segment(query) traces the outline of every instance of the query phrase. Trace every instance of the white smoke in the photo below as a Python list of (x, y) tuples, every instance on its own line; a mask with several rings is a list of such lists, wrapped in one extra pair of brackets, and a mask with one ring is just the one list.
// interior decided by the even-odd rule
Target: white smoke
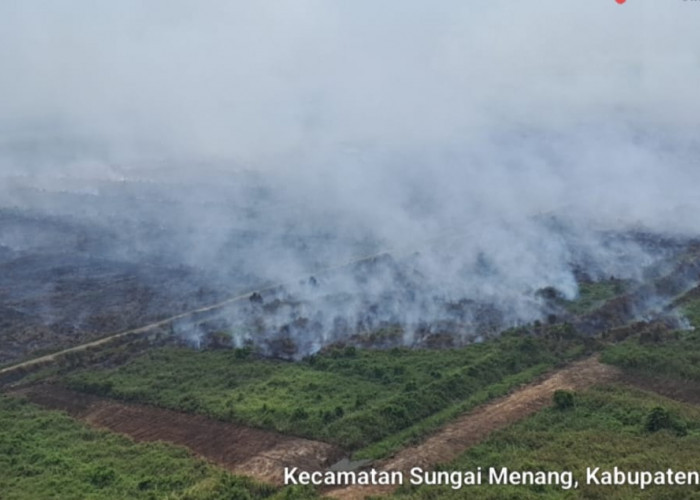
[[(516, 318), (530, 319), (540, 313), (533, 306), (533, 291), (552, 284), (569, 298), (578, 293), (570, 264), (583, 256), (597, 274), (634, 277), (655, 258), (636, 244), (605, 245), (598, 231), (644, 230), (694, 236), (698, 235), (700, 132), (700, 36), (697, 6), (681, 1), (635, 0), (621, 6), (610, 0), (571, 2), (448, 1), (354, 2), (303, 0), (256, 3), (223, 1), (81, 2), (27, 0), (0, 4), (0, 170), (2, 206), (79, 219), (119, 232), (123, 236), (110, 255), (126, 259), (163, 259), (206, 270), (219, 280), (247, 278), (268, 283), (283, 281), (380, 250), (421, 251), (413, 263), (438, 294), (451, 300), (466, 296), (501, 304)], [(396, 283), (373, 281), (375, 296)], [(549, 219), (560, 221), (567, 229), (552, 229)]]

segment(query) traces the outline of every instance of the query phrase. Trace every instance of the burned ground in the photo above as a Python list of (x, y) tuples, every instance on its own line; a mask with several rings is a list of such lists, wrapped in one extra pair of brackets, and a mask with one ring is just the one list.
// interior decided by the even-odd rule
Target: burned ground
[(12, 244), (13, 248), (0, 245), (0, 365), (79, 344), (113, 333), (137, 327), (203, 305), (209, 304), (231, 294), (231, 289), (210, 287), (208, 278), (187, 267), (170, 267), (157, 262), (137, 263), (119, 258), (114, 248), (109, 249), (116, 237), (98, 228), (39, 216), (35, 217), (4, 211), (0, 213), (0, 243)]
[[(497, 279), (489, 254), (480, 254), (472, 267), (461, 270), (466, 275), (442, 290), (421, 268), (420, 251), (399, 258), (385, 253), (355, 260), (349, 264), (311, 273), (298, 281), (251, 292), (266, 285), (237, 265), (216, 271), (188, 266), (176, 257), (168, 227), (89, 217), (57, 216), (7, 209), (0, 211), (0, 365), (55, 351), (213, 304), (244, 291), (251, 291), (250, 299), (172, 322), (173, 338), (198, 348), (251, 347), (263, 355), (296, 360), (334, 344), (348, 344), (368, 348), (444, 348), (461, 346), (497, 335), (501, 330), (533, 322), (548, 324), (572, 323), (577, 330), (591, 334), (659, 314), (658, 307), (686, 289), (700, 273), (700, 260), (691, 240), (640, 233), (602, 234), (601, 245), (617, 250), (630, 245), (649, 256), (645, 282), (603, 276), (593, 256), (572, 247), (571, 273), (583, 280), (608, 280), (613, 288), (625, 283), (603, 307), (593, 302), (596, 312), (572, 310), (556, 288), (515, 291), (508, 301), (471, 290), (471, 280)], [(225, 236), (232, 250), (243, 248), (257, 237), (244, 231)], [(306, 248), (302, 237), (286, 235), (288, 245)], [(149, 210), (168, 203), (157, 198), (142, 208)], [(144, 249), (132, 243), (146, 238), (149, 242)], [(449, 244), (449, 238), (431, 245)], [(133, 203), (145, 203), (140, 196)]]
[[(206, 351), (229, 349), (234, 363), (263, 361), (259, 356), (294, 359), (315, 348), (320, 354), (305, 358), (306, 371), (328, 379), (327, 365), (335, 363), (338, 374), (375, 378), (400, 395), (409, 390), (407, 397), (390, 399), (365, 415), (354, 415), (359, 399), (349, 406), (345, 402), (317, 414), (308, 411), (314, 404), (312, 399), (297, 408), (290, 407), (289, 421), (336, 419), (340, 424), (328, 427), (335, 432), (344, 421), (373, 422), (372, 430), (378, 430), (377, 414), (401, 423), (368, 443), (355, 440), (352, 448), (388, 437), (414, 443), (420, 433), (407, 438), (415, 411), (402, 411), (401, 405), (441, 393), (466, 398), (457, 388), (457, 373), (431, 373), (425, 391), (405, 380), (405, 372), (397, 365), (392, 373), (374, 365), (374, 370), (364, 370), (366, 364), (356, 363), (358, 348), (392, 348), (386, 355), (400, 354), (399, 346), (443, 348), (473, 343), (479, 335), (489, 346), (501, 320), (499, 309), (467, 299), (455, 301), (433, 296), (434, 303), (446, 315), (439, 321), (412, 324), (411, 337), (407, 337), (408, 326), (388, 316), (391, 320), (378, 320), (397, 308), (418, 305), (413, 294), (399, 288), (395, 294), (364, 295), (359, 302), (364, 315), (352, 322), (341, 316), (334, 317), (335, 334), (324, 329), (326, 319), (319, 314), (331, 305), (359, 299), (340, 294), (324, 294), (327, 277), (320, 273), (301, 284), (272, 287), (242, 297), (234, 303), (178, 317), (167, 325), (175, 339), (186, 340), (191, 332), (198, 332), (198, 346)], [(698, 261), (696, 249), (691, 246), (674, 255), (675, 262), (663, 264), (643, 283), (626, 282), (623, 288), (615, 277), (608, 281), (613, 294), (594, 302), (580, 313), (571, 310), (556, 291), (541, 293), (543, 311), (549, 311), (545, 321), (538, 321), (512, 330), (501, 338), (514, 343), (517, 353), (502, 360), (494, 353), (459, 372), (467, 381), (506, 366), (509, 377), (517, 377), (542, 365), (554, 366), (558, 360), (571, 359), (600, 348), (602, 343), (636, 340), (643, 343), (661, 344), (674, 337), (679, 320), (676, 297), (683, 294), (688, 300), (696, 298), (693, 291), (686, 293), (696, 282)], [(55, 385), (30, 387), (21, 391), (35, 403), (62, 410), (89, 423), (126, 434), (138, 440), (165, 440), (183, 445), (235, 472), (278, 483), (285, 463), (308, 470), (321, 469), (343, 454), (338, 448), (325, 443), (252, 428), (230, 421), (224, 422), (197, 415), (77, 393)], [(590, 359), (574, 364), (456, 418), (420, 444), (412, 446), (381, 462), (387, 467), (398, 468), (421, 462), (426, 468), (453, 458), (491, 433), (548, 405), (553, 391), (560, 389), (575, 390), (615, 379), (625, 380), (618, 370)], [(166, 372), (156, 370), (152, 386), (147, 385), (149, 362), (129, 372), (129, 355), (122, 361), (135, 386), (116, 387), (125, 399), (148, 400), (150, 389), (163, 393)], [(387, 256), (360, 263), (357, 279), (367, 285), (374, 275), (392, 271), (394, 280), (410, 288), (417, 283), (408, 279), (405, 263)], [(272, 394), (288, 382), (277, 375), (256, 385), (234, 388), (232, 380), (224, 381), (231, 400), (224, 405), (228, 415), (235, 415), (249, 391)], [(633, 384), (694, 403), (694, 385), (657, 384), (636, 379)], [(112, 381), (93, 379), (101, 369), (94, 365), (72, 380), (74, 385), (96, 393)], [(484, 402), (514, 388), (502, 379), (494, 379)], [(534, 342), (544, 342), (554, 355), (523, 364), (523, 360), (532, 358)], [(207, 396), (193, 406), (192, 413), (205, 413), (220, 406), (216, 399)], [(293, 393), (320, 392), (313, 380), (299, 377), (300, 388)], [(349, 499), (370, 491), (346, 490), (332, 493)], [(269, 419), (278, 408), (253, 408)], [(446, 409), (435, 407), (421, 417), (431, 417)], [(86, 366), (84, 362), (64, 365), (67, 371)], [(119, 376), (119, 363), (101, 368), (116, 368)]]

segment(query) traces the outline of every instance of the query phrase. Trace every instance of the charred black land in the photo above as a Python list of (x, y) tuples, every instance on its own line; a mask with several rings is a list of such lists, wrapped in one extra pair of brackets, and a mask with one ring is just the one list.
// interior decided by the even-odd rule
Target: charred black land
[[(507, 293), (484, 293), (483, 286), (501, 281), (503, 271), (487, 252), (481, 252), (444, 283), (426, 274), (427, 265), (453, 258), (441, 246), (452, 247), (461, 236), (453, 234), (404, 254), (381, 253), (330, 269), (320, 269), (279, 285), (251, 273), (247, 267), (230, 265), (214, 273), (210, 267), (188, 265), (176, 257), (177, 249), (160, 255), (154, 252), (176, 242), (173, 232), (153, 222), (134, 223), (117, 217), (112, 225), (73, 215), (47, 215), (37, 211), (15, 209), (0, 211), (0, 295), (2, 314), (0, 345), (4, 364), (79, 344), (213, 304), (248, 291), (248, 299), (175, 321), (170, 325), (171, 341), (199, 348), (251, 348), (266, 356), (297, 360), (336, 344), (385, 349), (394, 347), (433, 348), (459, 347), (495, 336), (505, 329), (526, 325), (570, 324), (582, 333), (591, 335), (634, 322), (661, 319), (673, 327), (682, 326), (683, 319), (664, 310), (671, 301), (696, 283), (700, 272), (697, 240), (642, 231), (602, 232), (595, 235), (596, 249), (576, 246), (578, 236), (552, 217), (541, 220), (551, 238), (561, 239), (569, 250), (568, 272), (578, 287), (575, 297), (555, 283), (536, 288), (529, 286)], [(600, 254), (624, 261), (629, 251), (640, 264), (633, 273), (621, 266), (619, 275), (608, 274), (609, 263), (601, 262)], [(231, 242), (230, 252), (255, 241), (255, 236), (234, 231), (224, 239)], [(308, 252), (316, 240), (286, 232), (280, 237)], [(159, 198), (148, 202), (159, 206)]]

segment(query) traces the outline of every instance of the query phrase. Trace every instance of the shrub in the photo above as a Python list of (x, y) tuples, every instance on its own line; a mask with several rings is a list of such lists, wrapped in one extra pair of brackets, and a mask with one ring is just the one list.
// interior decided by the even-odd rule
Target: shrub
[(672, 424), (671, 414), (665, 408), (657, 406), (658, 407), (653, 408), (646, 418), (645, 425), (645, 429), (650, 432), (655, 432), (665, 428), (670, 428)]
[(645, 429), (649, 432), (656, 432), (664, 429), (673, 430), (677, 435), (681, 436), (687, 434), (687, 426), (685, 422), (675, 417), (665, 408), (657, 406), (650, 411), (645, 420)]
[(116, 478), (116, 474), (114, 470), (108, 467), (101, 465), (94, 467), (88, 471), (87, 477), (89, 482), (93, 484), (94, 486), (99, 488), (103, 488), (113, 483)]
[(292, 420), (295, 421), (303, 420), (307, 419), (309, 415), (308, 414), (303, 408), (299, 407), (297, 407), (294, 411), (292, 415)]
[(560, 410), (564, 410), (573, 407), (575, 402), (573, 393), (569, 391), (563, 390), (556, 390), (553, 395), (553, 401), (556, 408)]
[(250, 347), (247, 346), (242, 348), (238, 348), (234, 350), (234, 357), (237, 359), (248, 359), (250, 358), (253, 351), (254, 350)]

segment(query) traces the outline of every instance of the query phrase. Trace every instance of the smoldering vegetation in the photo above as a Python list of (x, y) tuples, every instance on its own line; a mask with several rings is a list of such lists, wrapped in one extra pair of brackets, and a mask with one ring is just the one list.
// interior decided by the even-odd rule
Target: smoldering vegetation
[[(0, 53), (8, 79), (0, 79), (0, 247), (1, 363), (136, 326), (243, 293), (252, 299), (172, 325), (175, 336), (197, 346), (253, 346), (265, 354), (296, 358), (338, 342), (377, 347), (399, 345), (440, 347), (478, 341), (511, 326), (570, 322), (586, 333), (664, 314), (664, 305), (698, 281), (693, 246), (699, 234), (700, 130), (698, 102), (697, 30), (681, 6), (640, 5), (613, 12), (602, 5), (566, 5), (550, 0), (533, 6), (494, 1), (471, 4), (410, 2), (398, 8), (310, 1), (259, 6), (215, 1), (195, 6), (182, 2), (95, 4), (76, 9), (27, 3), (0, 6)], [(605, 299), (584, 295), (601, 283)], [(591, 310), (572, 304), (582, 297)]]
[(700, 274), (700, 248), (697, 241), (667, 239), (646, 234), (607, 235), (601, 237), (610, 245), (632, 246), (638, 251), (644, 248), (652, 263), (635, 278), (601, 275), (588, 256), (580, 262), (572, 261), (570, 269), (578, 284), (608, 289), (607, 295), (591, 302), (584, 310), (580, 306), (581, 296), (566, 297), (565, 292), (551, 285), (496, 294), (484, 294), (481, 289), (492, 277), (480, 277), (485, 264), (483, 255), (465, 274), (461, 288), (442, 287), (420, 272), (421, 256), (418, 252), (400, 259), (384, 254), (294, 283), (251, 294), (247, 301), (230, 306), (205, 317), (177, 323), (173, 330), (191, 345), (211, 348), (234, 347), (286, 359), (298, 359), (329, 347), (348, 346), (384, 349), (405, 346), (421, 348), (456, 347), (490, 338), (507, 329), (526, 326), (525, 330), (534, 335), (562, 327), (584, 335), (623, 335), (629, 326), (636, 331), (653, 330), (662, 335), (671, 330), (689, 328), (687, 321), (671, 305), (672, 300), (696, 285)]
[(187, 268), (164, 264), (119, 260), (110, 255), (115, 240), (113, 232), (49, 217), (6, 211), (0, 214), (2, 229), (2, 256), (0, 260), (0, 295), (2, 299), (0, 333), (0, 363), (66, 347), (142, 325), (169, 315), (217, 300), (221, 293), (214, 290), (200, 277)]
[[(2, 209), (2, 244), (3, 354), (6, 361), (118, 332), (245, 293), (248, 297), (227, 307), (173, 323), (173, 337), (195, 347), (250, 347), (265, 355), (296, 359), (337, 343), (375, 348), (457, 346), (485, 339), (515, 325), (573, 322), (584, 332), (592, 333), (660, 313), (664, 304), (693, 284), (699, 273), (692, 238), (631, 230), (591, 231), (549, 213), (523, 218), (519, 228), (480, 227), (472, 233), (446, 226), (390, 247), (367, 228), (348, 229), (348, 223), (288, 198), (289, 193), (247, 172), (222, 178), (231, 185), (163, 183), (124, 180), (90, 184), (91, 190), (26, 190), (24, 198), (44, 205)], [(576, 302), (581, 284), (611, 282), (617, 290), (606, 308), (581, 320), (567, 307)]]

